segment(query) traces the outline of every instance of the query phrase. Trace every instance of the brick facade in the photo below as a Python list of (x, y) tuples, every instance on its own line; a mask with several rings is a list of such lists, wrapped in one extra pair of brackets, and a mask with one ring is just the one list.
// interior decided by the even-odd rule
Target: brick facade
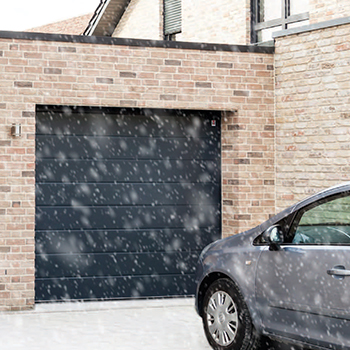
[[(263, 49), (251, 48), (242, 53), (242, 48), (216, 45), (185, 44), (103, 38), (70, 37), (30, 34), (9, 36), (0, 32), (0, 217), (0, 310), (18, 310), (30, 308), (34, 305), (35, 214), (35, 113), (37, 105), (61, 105), (216, 110), (222, 111), (222, 224), (224, 237), (246, 230), (264, 221), (272, 214), (319, 190), (349, 179), (350, 148), (348, 142), (350, 131), (349, 94), (350, 24), (330, 27), (275, 38), (276, 52), (274, 56)], [(202, 30), (190, 38), (191, 21), (185, 18), (183, 24), (184, 31), (177, 40), (192, 41), (221, 42), (220, 35), (228, 42), (245, 43), (249, 41), (249, 1), (241, 0), (236, 3), (245, 8), (238, 22), (242, 31), (236, 30), (237, 36), (229, 34), (234, 26), (229, 16), (237, 16), (234, 8), (226, 13), (222, 7), (219, 12), (222, 26), (206, 19), (207, 27), (198, 25)], [(346, 1), (326, 2), (310, 0), (310, 22), (315, 23), (346, 16), (350, 9)], [(124, 15), (118, 35), (133, 36), (127, 26), (145, 11), (143, 0), (135, 0)], [(160, 19), (154, 33), (147, 32), (133, 37), (156, 39), (163, 37)], [(13, 138), (9, 132), (13, 123), (22, 123), (22, 138)], [(158, 20), (162, 15), (161, 0), (152, 0)], [(215, 3), (206, 2), (206, 10)], [(232, 23), (226, 28), (225, 19)]]
[(200, 0), (182, 1), (182, 32), (176, 36), (176, 40), (182, 41), (199, 42), (238, 44), (244, 45), (250, 43), (250, 0), (219, 0), (208, 0), (204, 1)]
[(161, 0), (131, 0), (126, 10), (112, 36), (114, 37), (127, 38), (162, 40), (163, 38), (163, 32), (162, 28), (163, 24), (162, 15), (163, 12)]
[[(176, 35), (176, 41), (215, 43), (238, 44), (244, 45), (250, 42), (250, 0), (238, 0), (234, 1), (228, 0), (208, 0), (204, 2), (200, 0), (182, 1), (182, 32)], [(158, 40), (163, 39), (163, 0), (132, 0), (117, 27), (112, 37), (128, 38), (147, 39)]]
[(349, 145), (350, 125), (350, 114), (349, 89), (350, 73), (348, 63), (350, 59), (350, 25), (344, 25), (285, 37), (277, 38), (275, 59), (276, 73), (276, 174), (277, 178), (276, 189), (277, 210), (283, 208), (312, 193), (338, 183), (350, 180), (349, 169), (350, 149)]
[[(63, 43), (60, 36), (26, 34), (26, 40), (18, 38), (0, 38), (0, 216), (0, 310), (18, 310), (32, 307), (34, 303), (34, 269), (35, 175), (35, 113), (37, 104), (92, 106), (114, 106), (186, 109), (219, 110), (226, 111), (222, 119), (223, 235), (226, 236), (251, 227), (266, 219), (274, 209), (274, 179), (273, 58), (272, 54), (207, 50), (203, 49), (148, 47), (150, 43), (140, 46), (128, 46), (113, 38), (107, 45), (94, 44), (94, 38), (66, 37)], [(22, 138), (11, 138), (10, 130), (13, 123), (22, 123)]]
[(309, 11), (310, 15), (310, 23), (315, 24), (313, 23), (318, 23), (326, 21), (344, 17), (348, 17), (350, 13), (350, 4), (348, 0), (309, 0), (310, 2), (309, 7), (310, 7)]

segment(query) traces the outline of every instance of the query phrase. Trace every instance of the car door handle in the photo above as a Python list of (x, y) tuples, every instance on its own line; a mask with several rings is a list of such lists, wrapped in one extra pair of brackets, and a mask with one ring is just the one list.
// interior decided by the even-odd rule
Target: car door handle
[(337, 276), (341, 277), (350, 276), (350, 270), (346, 270), (344, 266), (337, 266), (331, 269), (327, 270), (327, 274), (331, 275), (332, 276)]
[(294, 253), (301, 254), (305, 254), (305, 250), (304, 250), (300, 248), (290, 247), (286, 247), (285, 246), (284, 251)]

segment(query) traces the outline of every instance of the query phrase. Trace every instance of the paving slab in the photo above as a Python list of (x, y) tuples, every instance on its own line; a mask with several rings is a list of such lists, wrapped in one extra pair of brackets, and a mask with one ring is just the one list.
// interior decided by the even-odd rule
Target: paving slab
[(195, 312), (193, 298), (177, 298), (174, 299), (138, 300), (99, 302), (85, 302), (37, 304), (34, 310), (22, 312), (12, 312), (0, 313), (0, 349), (13, 350), (40, 350), (44, 349), (55, 350), (100, 350), (141, 350), (210, 350), (203, 331), (201, 320)]

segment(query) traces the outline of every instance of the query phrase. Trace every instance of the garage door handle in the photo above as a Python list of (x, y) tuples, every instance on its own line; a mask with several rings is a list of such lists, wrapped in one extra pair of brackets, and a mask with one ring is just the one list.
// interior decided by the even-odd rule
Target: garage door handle
[(327, 273), (332, 276), (337, 276), (341, 277), (350, 276), (350, 270), (345, 270), (345, 268), (337, 267), (335, 267), (327, 271)]

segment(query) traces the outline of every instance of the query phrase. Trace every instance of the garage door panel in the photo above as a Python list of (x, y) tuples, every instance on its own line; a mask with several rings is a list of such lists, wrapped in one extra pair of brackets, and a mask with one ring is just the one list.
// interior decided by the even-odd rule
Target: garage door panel
[(196, 184), (187, 183), (177, 184), (169, 183), (171, 184), (102, 184), (41, 184), (36, 186), (36, 201), (38, 206), (43, 206), (47, 205), (54, 206), (73, 206), (71, 205), (89, 206), (112, 205), (110, 206), (141, 205), (175, 205), (204, 204), (213, 202), (212, 198), (218, 198), (220, 189), (209, 184), (200, 183)]
[(47, 110), (47, 111), (42, 110), (40, 118), (37, 122), (37, 135), (83, 135), (120, 136), (145, 137), (143, 136), (162, 137), (180, 137), (184, 136), (200, 138), (201, 137), (216, 136), (210, 121), (215, 120), (216, 124), (221, 121), (217, 113), (211, 113), (210, 118), (207, 118), (208, 112), (196, 111), (196, 115), (188, 115), (188, 113), (177, 111), (170, 111), (144, 110), (140, 115), (140, 110), (132, 109), (125, 109), (109, 111), (104, 110), (103, 112), (95, 108), (85, 108), (80, 111), (65, 107), (64, 109), (60, 108)]
[(36, 295), (38, 300), (58, 300), (62, 299), (69, 300), (77, 300), (81, 299), (85, 300), (127, 298), (170, 296), (193, 295), (195, 291), (194, 275), (188, 274), (186, 275), (174, 275), (168, 276), (164, 275), (150, 276), (141, 276), (111, 277), (107, 279), (104, 277), (99, 278), (95, 277), (89, 278), (68, 278), (46, 279), (38, 278), (36, 282)]
[(51, 160), (40, 160), (36, 167), (37, 172), (37, 182), (43, 183), (46, 182), (81, 183), (96, 182), (112, 183), (121, 182), (128, 183), (141, 182), (150, 183), (165, 182), (169, 183), (178, 182), (188, 182), (192, 183), (201, 182), (205, 182), (220, 183), (220, 163), (216, 161), (197, 161), (181, 160), (173, 161), (169, 160), (159, 161), (142, 160), (136, 161), (77, 161), (67, 160), (63, 161)]
[(145, 252), (168, 251), (183, 251), (200, 250), (205, 246), (214, 241), (220, 238), (221, 232), (217, 227), (210, 228), (192, 229), (181, 229), (145, 230), (117, 230), (101, 231), (97, 230), (91, 231), (87, 230), (81, 231), (36, 231), (36, 253), (41, 255), (58, 254), (92, 253), (129, 252)]
[(37, 109), (36, 130), (36, 300), (67, 299), (96, 299), (181, 295), (193, 294), (195, 289), (194, 270), (201, 249), (221, 235), (221, 201), (220, 114), (216, 112), (88, 108), (77, 108), (44, 106)]
[(67, 159), (136, 159), (181, 159), (186, 160), (191, 159), (215, 159), (219, 150), (217, 142), (215, 146), (210, 138), (190, 140), (186, 138), (178, 138), (158, 139), (152, 138), (98, 137), (79, 136), (57, 137), (52, 136), (49, 140), (44, 136), (37, 136), (37, 157), (42, 158)]
[(161, 228), (204, 227), (217, 226), (220, 221), (220, 217), (219, 207), (209, 206), (195, 206), (180, 206), (158, 207), (154, 208), (150, 207), (137, 207), (133, 206), (127, 207), (61, 207), (38, 207), (36, 213), (36, 226), (37, 230), (51, 229), (54, 230), (65, 230), (88, 229), (92, 228), (101, 229), (146, 229)]
[(136, 276), (174, 274), (195, 273), (195, 268), (200, 252), (201, 251), (193, 251), (189, 252), (172, 252), (118, 253), (73, 254), (52, 254), (49, 256), (45, 254), (39, 254), (35, 257), (38, 259), (38, 265), (43, 267), (37, 270), (37, 278), (77, 277), (92, 277), (96, 276), (105, 277), (112, 277), (124, 275), (127, 276)]

